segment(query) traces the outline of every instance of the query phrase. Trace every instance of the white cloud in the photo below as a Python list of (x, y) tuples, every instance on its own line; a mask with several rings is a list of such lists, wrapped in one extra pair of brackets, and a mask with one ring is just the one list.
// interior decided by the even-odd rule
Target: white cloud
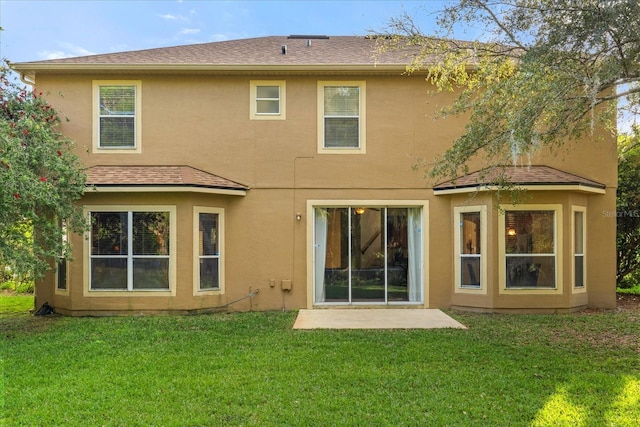
[(200, 33), (201, 30), (200, 29), (192, 28), (185, 28), (180, 31), (181, 36), (182, 35), (187, 35), (196, 34)]
[(43, 50), (38, 52), (39, 57), (46, 60), (51, 59), (58, 59), (71, 57), (82, 56), (94, 55), (96, 53), (82, 47), (64, 42), (66, 43), (59, 43), (63, 50)]
[(175, 20), (178, 18), (174, 15), (169, 14), (166, 14), (162, 15), (157, 15), (161, 18), (167, 20)]

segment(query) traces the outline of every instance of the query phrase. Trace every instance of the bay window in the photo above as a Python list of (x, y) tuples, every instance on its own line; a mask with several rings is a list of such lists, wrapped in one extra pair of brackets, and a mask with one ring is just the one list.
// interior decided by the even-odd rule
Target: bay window
[(105, 210), (97, 210), (90, 212), (91, 222), (89, 268), (89, 290), (94, 291), (130, 291), (170, 290), (172, 283), (171, 265), (174, 254), (172, 249), (173, 241), (172, 211), (167, 210), (132, 210), (115, 211)]

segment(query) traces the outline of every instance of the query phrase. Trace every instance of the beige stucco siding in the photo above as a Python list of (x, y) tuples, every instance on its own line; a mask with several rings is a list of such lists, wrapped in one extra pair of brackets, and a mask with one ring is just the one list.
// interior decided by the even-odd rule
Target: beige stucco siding
[[(423, 76), (390, 75), (232, 74), (75, 74), (65, 75), (38, 73), (38, 89), (50, 93), (47, 98), (68, 121), (61, 124), (61, 132), (76, 142), (76, 151), (87, 167), (97, 165), (187, 165), (249, 186), (245, 196), (205, 194), (196, 190), (180, 193), (162, 192), (160, 187), (148, 193), (120, 193), (88, 192), (80, 204), (121, 206), (154, 205), (175, 206), (176, 239), (174, 295), (136, 295), (114, 296), (88, 291), (84, 236), (72, 236), (75, 258), (69, 271), (69, 295), (54, 292), (52, 274), (37, 288), (37, 305), (47, 300), (64, 313), (81, 314), (215, 310), (267, 310), (300, 308), (309, 306), (309, 259), (313, 244), (308, 237), (309, 218), (308, 201), (341, 200), (345, 206), (356, 206), (362, 201), (413, 201), (426, 205), (424, 306), (490, 310), (570, 310), (587, 306), (615, 307), (615, 218), (601, 213), (615, 211), (616, 155), (614, 138), (601, 131), (587, 137), (579, 144), (570, 144), (558, 154), (536, 153), (530, 163), (548, 165), (607, 185), (606, 195), (573, 192), (533, 191), (523, 203), (561, 206), (561, 241), (571, 241), (571, 206), (586, 208), (588, 292), (575, 294), (570, 287), (570, 244), (562, 245), (562, 291), (554, 294), (505, 293), (500, 291), (499, 212), (495, 197), (485, 194), (435, 195), (421, 171), (412, 169), (419, 159), (429, 160), (442, 153), (464, 129), (464, 118), (433, 119), (439, 108), (452, 102), (455, 94), (431, 94)], [(366, 154), (326, 154), (318, 152), (318, 111), (317, 98), (318, 82), (335, 80), (366, 81)], [(97, 153), (93, 151), (92, 82), (115, 79), (141, 81), (141, 149), (139, 153)], [(475, 294), (456, 292), (454, 281), (454, 208), (468, 204), (487, 206), (487, 292)], [(224, 209), (224, 291), (194, 296), (193, 220), (197, 206)], [(250, 80), (286, 80), (286, 120), (250, 120)], [(470, 166), (471, 171), (484, 165), (477, 158)], [(291, 290), (282, 291), (282, 282), (291, 281)]]

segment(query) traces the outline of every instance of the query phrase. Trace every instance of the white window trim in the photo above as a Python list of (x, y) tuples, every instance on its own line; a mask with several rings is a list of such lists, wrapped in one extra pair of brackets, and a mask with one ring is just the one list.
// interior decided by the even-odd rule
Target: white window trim
[[(250, 120), (286, 120), (286, 81), (282, 80), (250, 80)], [(258, 100), (257, 95), (257, 86), (278, 86), (280, 91), (279, 100), (279, 108), (280, 112), (276, 114), (257, 113), (256, 105)]]
[[(306, 226), (307, 240), (309, 246), (307, 252), (307, 308), (312, 309), (318, 305), (314, 305), (314, 288), (315, 284), (314, 263), (314, 244), (315, 208), (321, 208), (363, 206), (385, 206), (389, 208), (401, 207), (404, 208), (422, 208), (422, 233), (423, 237), (422, 248), (423, 257), (422, 261), (422, 278), (423, 282), (422, 295), (422, 302), (390, 304), (385, 307), (391, 307), (394, 305), (403, 305), (415, 307), (429, 307), (429, 200), (348, 200), (325, 199), (327, 200), (307, 200), (306, 214), (307, 216)], [(349, 306), (340, 303), (340, 306), (351, 307), (358, 306), (353, 304)], [(380, 304), (372, 304), (377, 306)]]
[[(92, 152), (106, 154), (132, 154), (141, 153), (142, 137), (142, 82), (139, 80), (94, 80), (92, 83), (93, 87), (92, 94), (92, 109), (93, 135)], [(100, 147), (100, 110), (99, 106), (100, 98), (100, 86), (136, 86), (135, 109), (135, 144), (133, 148), (122, 148)]]
[[(587, 228), (586, 224), (587, 220), (587, 213), (586, 207), (580, 206), (571, 206), (571, 254), (572, 258), (571, 273), (571, 281), (572, 291), (574, 294), (585, 293), (587, 292), (588, 281), (587, 266)], [(575, 232), (576, 234), (575, 215), (576, 212), (582, 212), (583, 216), (582, 238), (583, 250), (582, 257), (583, 255), (583, 287), (576, 287), (575, 276), (575, 258), (576, 254), (575, 249)]]
[[(562, 216), (563, 210), (563, 205), (559, 204), (521, 204), (517, 205), (499, 205), (498, 228), (499, 269), (498, 273), (499, 285), (499, 294), (512, 295), (558, 295), (563, 293), (563, 238), (563, 220)], [(555, 211), (554, 235), (555, 247), (555, 278), (556, 288), (506, 288), (506, 259), (505, 236), (505, 211)]]
[[(484, 204), (477, 206), (468, 206), (454, 207), (453, 230), (454, 228), (454, 292), (466, 294), (479, 294), (486, 295), (487, 293), (487, 214), (487, 208)], [(480, 233), (481, 237), (480, 248), (480, 288), (466, 287), (460, 286), (461, 280), (460, 274), (461, 266), (460, 229), (460, 215), (463, 213), (472, 213), (475, 212), (480, 212)]]
[[(193, 215), (193, 296), (219, 295), (225, 293), (225, 246), (224, 242), (225, 232), (225, 210), (221, 208), (194, 206)], [(219, 273), (219, 289), (208, 289), (200, 290), (199, 239), (199, 213), (212, 213), (218, 215), (218, 221)]]
[(83, 267), (84, 277), (83, 296), (88, 297), (130, 297), (134, 296), (155, 297), (176, 296), (176, 290), (177, 228), (177, 210), (175, 205), (85, 205), (83, 208), (84, 215), (87, 221), (91, 221), (91, 212), (169, 212), (170, 216), (169, 254), (169, 290), (134, 290), (130, 291), (112, 290), (94, 290), (90, 289), (91, 243), (91, 230), (85, 232), (83, 247)]
[[(366, 154), (366, 81), (317, 81), (317, 130), (318, 134), (317, 149), (319, 154)], [(325, 148), (324, 120), (324, 88), (327, 86), (359, 86), (359, 148)]]

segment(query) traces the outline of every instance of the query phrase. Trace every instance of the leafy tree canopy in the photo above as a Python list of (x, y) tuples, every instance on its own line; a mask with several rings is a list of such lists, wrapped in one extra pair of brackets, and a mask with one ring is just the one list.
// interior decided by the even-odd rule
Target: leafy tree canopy
[(85, 187), (85, 177), (78, 157), (72, 153), (73, 143), (56, 131), (60, 120), (58, 114), (46, 101), (43, 94), (37, 90), (18, 86), (10, 77), (10, 70), (5, 62), (0, 67), (0, 267), (9, 266), (13, 272), (22, 276), (41, 277), (49, 267), (47, 259), (68, 255), (69, 249), (63, 236), (66, 228), (70, 231), (83, 231), (85, 222), (75, 203), (83, 194)]
[(630, 133), (618, 136), (618, 179), (616, 216), (617, 224), (617, 281), (621, 286), (637, 284), (640, 277), (640, 147), (636, 143), (640, 129), (636, 125)]
[[(465, 114), (470, 118), (465, 131), (446, 152), (428, 167), (428, 175), (433, 179), (452, 178), (466, 172), (468, 161), (480, 156), (489, 168), (521, 161), (542, 148), (557, 149), (568, 141), (590, 136), (596, 125), (615, 131), (618, 100), (625, 100), (622, 106), (633, 114), (640, 105), (640, 36), (640, 2), (632, 0), (461, 0), (456, 4), (445, 8), (438, 18), (438, 32), (430, 36), (423, 34), (408, 15), (393, 19), (383, 33), (383, 49), (406, 44), (419, 47), (420, 53), (409, 67), (409, 71), (427, 70), (429, 81), (441, 91), (463, 88), (454, 104), (440, 112), (443, 116)], [(462, 27), (482, 29), (477, 42), (464, 42), (452, 40), (453, 29)]]

